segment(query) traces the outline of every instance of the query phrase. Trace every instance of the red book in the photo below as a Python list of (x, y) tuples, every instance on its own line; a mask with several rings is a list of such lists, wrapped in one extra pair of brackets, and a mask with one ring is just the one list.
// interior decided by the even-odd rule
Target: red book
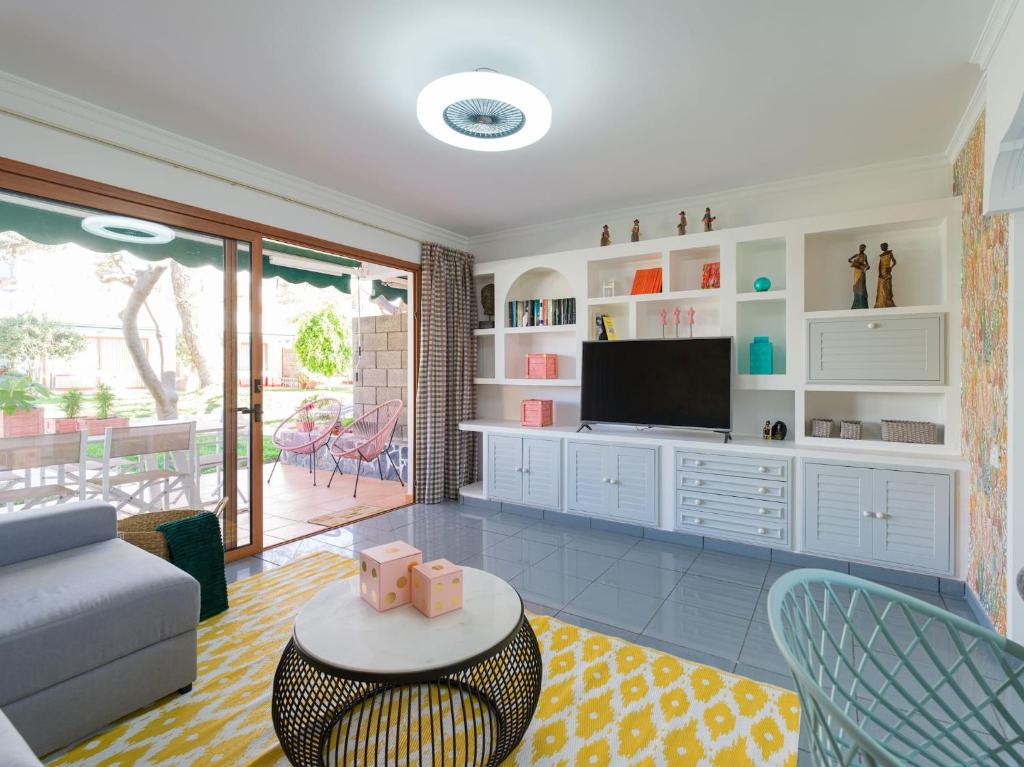
[(631, 290), (631, 295), (658, 293), (662, 292), (662, 270), (659, 266), (654, 268), (642, 269), (636, 270)]

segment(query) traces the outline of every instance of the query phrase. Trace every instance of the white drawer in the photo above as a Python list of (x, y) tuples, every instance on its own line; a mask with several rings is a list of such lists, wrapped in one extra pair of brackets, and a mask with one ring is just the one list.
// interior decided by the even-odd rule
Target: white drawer
[(784, 522), (774, 521), (750, 522), (727, 515), (710, 512), (691, 513), (687, 511), (676, 511), (676, 530), (703, 536), (743, 540), (763, 545), (782, 546), (789, 547), (788, 525)]
[(729, 475), (756, 477), (763, 477), (771, 479), (785, 479), (788, 475), (787, 467), (788, 461), (775, 459), (767, 459), (754, 456), (725, 455), (698, 453), (676, 450), (676, 470), (698, 471)]
[(786, 500), (789, 494), (787, 482), (775, 480), (740, 476), (727, 476), (689, 471), (676, 471), (676, 488), (681, 490), (744, 496), (751, 498), (761, 498), (782, 501)]
[(752, 523), (756, 520), (780, 522), (787, 518), (787, 504), (769, 500), (691, 492), (686, 490), (676, 490), (676, 505), (677, 511), (689, 514), (698, 514), (705, 511), (728, 514)]

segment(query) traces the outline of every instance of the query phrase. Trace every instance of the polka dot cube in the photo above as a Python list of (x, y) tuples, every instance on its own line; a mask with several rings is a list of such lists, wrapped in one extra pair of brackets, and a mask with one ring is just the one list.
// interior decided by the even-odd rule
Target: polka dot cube
[(360, 551), (359, 555), (360, 563), (360, 594), (363, 599), (379, 611), (385, 611), (409, 603), (411, 596), (410, 578), (412, 569), (422, 562), (422, 552), (404, 541), (395, 541)]
[(421, 613), (430, 618), (461, 608), (463, 595), (463, 569), (445, 559), (438, 559), (415, 566), (412, 571), (412, 603)]

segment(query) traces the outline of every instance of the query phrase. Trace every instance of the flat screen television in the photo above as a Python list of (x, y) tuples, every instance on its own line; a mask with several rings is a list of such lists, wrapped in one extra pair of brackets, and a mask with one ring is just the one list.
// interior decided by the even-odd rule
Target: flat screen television
[(731, 430), (731, 399), (732, 337), (603, 341), (584, 342), (582, 352), (581, 428), (590, 424), (605, 423), (676, 427), (719, 431), (728, 434)]

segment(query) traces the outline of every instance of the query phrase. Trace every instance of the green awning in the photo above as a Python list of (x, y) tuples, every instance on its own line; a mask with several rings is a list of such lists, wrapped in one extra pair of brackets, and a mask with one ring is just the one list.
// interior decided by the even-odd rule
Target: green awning
[[(223, 247), (219, 239), (211, 236), (178, 232), (174, 240), (163, 244), (147, 244), (125, 243), (91, 234), (81, 227), (82, 215), (48, 206), (40, 207), (0, 198), (0, 231), (12, 230), (31, 241), (48, 245), (73, 243), (95, 253), (111, 253), (124, 251), (149, 262), (171, 259), (184, 266), (192, 268), (207, 266), (223, 269), (224, 258)], [(330, 274), (271, 263), (270, 256), (265, 253), (263, 259), (263, 277), (278, 277), (291, 284), (306, 284), (319, 288), (333, 288), (345, 294), (351, 293), (351, 277), (347, 274)], [(264, 250), (301, 257), (333, 265), (357, 268), (362, 264), (358, 261), (275, 241), (264, 241)], [(389, 300), (407, 299), (407, 291), (388, 286), (378, 280), (372, 280), (371, 297), (382, 295)], [(248, 259), (240, 253), (239, 268), (248, 272)]]

